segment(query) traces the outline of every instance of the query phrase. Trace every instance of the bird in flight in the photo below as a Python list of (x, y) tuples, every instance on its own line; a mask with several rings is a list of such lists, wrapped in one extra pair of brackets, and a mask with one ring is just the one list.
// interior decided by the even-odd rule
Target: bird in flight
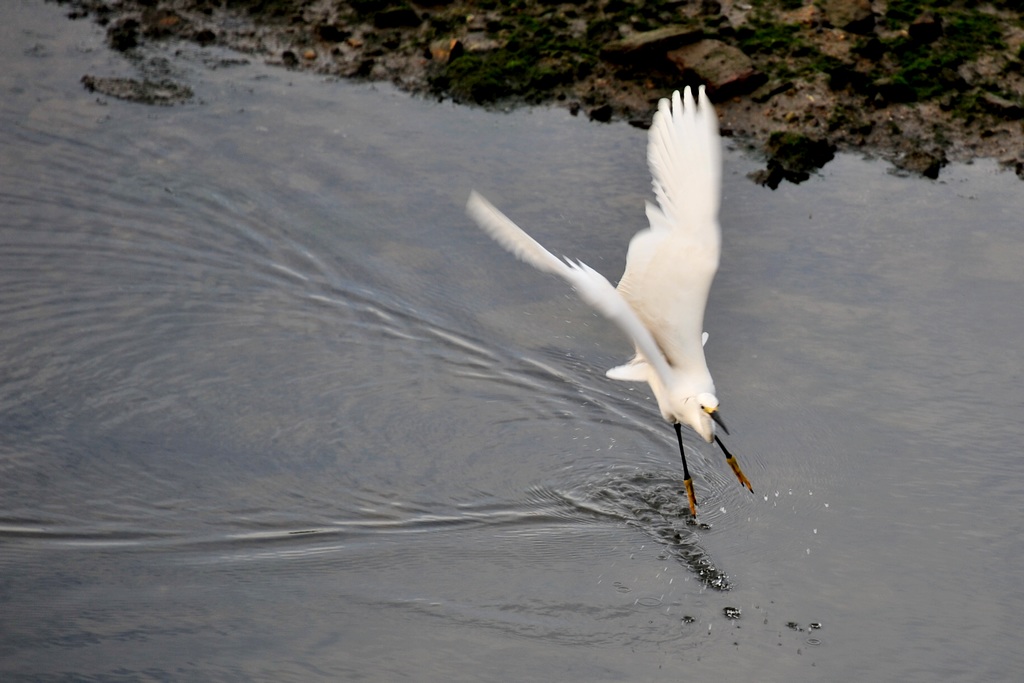
[(703, 354), (708, 335), (703, 331), (704, 312), (712, 282), (720, 262), (721, 231), (718, 220), (721, 178), (721, 149), (717, 117), (701, 85), (696, 103), (689, 88), (660, 101), (649, 132), (647, 156), (657, 203), (645, 204), (650, 227), (637, 233), (629, 244), (625, 270), (617, 287), (584, 263), (555, 257), (475, 191), (470, 194), (466, 212), (489, 235), (517, 257), (540, 270), (564, 278), (586, 302), (622, 329), (635, 345), (635, 356), (627, 363), (606, 371), (610, 379), (649, 383), (663, 417), (674, 427), (682, 460), (684, 480), (691, 515), (696, 516), (696, 500), (683, 446), (681, 425), (688, 425), (708, 443), (717, 443), (741, 484), (753, 490), (735, 457), (726, 448), (716, 432), (717, 426), (729, 434), (720, 414), (714, 383)]

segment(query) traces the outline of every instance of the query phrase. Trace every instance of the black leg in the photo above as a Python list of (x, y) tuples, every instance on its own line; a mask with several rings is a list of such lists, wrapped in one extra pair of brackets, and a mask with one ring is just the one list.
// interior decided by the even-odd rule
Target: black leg
[(713, 438), (726, 456), (727, 462), (735, 473), (741, 484), (748, 488), (753, 493), (752, 485), (743, 473), (738, 462), (734, 457), (727, 449), (724, 444), (716, 434)]
[(696, 518), (696, 501), (691, 478), (688, 469), (682, 440), (680, 423), (674, 423), (673, 425), (676, 433), (680, 451), (684, 474), (684, 487), (685, 485), (689, 505), (692, 516)]

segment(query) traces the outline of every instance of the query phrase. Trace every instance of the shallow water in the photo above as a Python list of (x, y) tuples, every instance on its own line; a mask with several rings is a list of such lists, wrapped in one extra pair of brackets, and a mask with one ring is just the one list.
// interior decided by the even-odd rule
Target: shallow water
[(598, 126), (551, 109), (495, 114), (413, 99), (385, 87), (336, 82), (238, 61), (238, 55), (183, 46), (162, 54), (197, 93), (196, 103), (155, 109), (97, 97), (78, 85), (82, 74), (133, 75), (133, 66), (104, 48), (100, 28), (64, 19), (60, 7), (19, 0), (2, 5), (0, 125), (0, 672), (5, 680), (903, 680), (1013, 680), (1024, 663), (1017, 643), (1024, 620), (1020, 437), (1024, 185), (988, 162), (946, 169), (940, 183), (893, 176), (882, 163), (842, 155), (811, 182), (770, 192), (745, 179), (758, 162), (737, 149), (726, 152), (723, 263), (708, 310), (708, 355), (736, 451), (758, 493), (741, 490), (718, 452), (689, 438), (702, 526), (687, 524), (674, 438), (646, 389), (607, 381), (602, 371), (629, 355), (625, 340), (556, 281), (519, 264), (473, 227), (461, 208), (474, 186), (556, 251), (579, 257), (615, 280), (649, 192), (642, 132), (624, 125)]

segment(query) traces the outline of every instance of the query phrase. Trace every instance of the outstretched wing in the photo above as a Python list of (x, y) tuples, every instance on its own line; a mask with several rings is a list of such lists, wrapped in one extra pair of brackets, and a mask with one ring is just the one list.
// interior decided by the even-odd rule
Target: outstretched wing
[(467, 203), (467, 213), (485, 232), (520, 259), (540, 270), (560, 276), (571, 284), (583, 300), (622, 329), (651, 364), (666, 387), (673, 385), (671, 373), (654, 339), (630, 305), (605, 277), (585, 264), (568, 260), (560, 260), (548, 251), (481, 196), (473, 190)]
[(699, 241), (719, 241), (717, 222), (720, 202), (721, 174), (721, 145), (716, 114), (701, 85), (696, 104), (689, 88), (685, 88), (681, 99), (678, 90), (673, 94), (671, 108), (667, 99), (661, 99), (648, 138), (648, 164), (653, 177), (652, 184), (659, 206), (648, 208), (652, 229), (687, 230)]
[(568, 265), (548, 251), (474, 190), (470, 194), (466, 207), (467, 214), (491, 237), (519, 259), (533, 266), (539, 270), (564, 277)]
[(652, 334), (670, 364), (681, 372), (707, 373), (702, 344), (703, 318), (710, 287), (718, 266), (721, 240), (718, 218), (721, 180), (721, 149), (716, 115), (701, 86), (699, 93), (699, 103), (695, 103), (689, 88), (673, 95), (671, 106), (666, 98), (660, 101), (649, 135), (648, 158), (657, 204), (647, 203), (647, 214), (651, 227), (638, 233), (630, 242), (625, 271), (617, 288)]

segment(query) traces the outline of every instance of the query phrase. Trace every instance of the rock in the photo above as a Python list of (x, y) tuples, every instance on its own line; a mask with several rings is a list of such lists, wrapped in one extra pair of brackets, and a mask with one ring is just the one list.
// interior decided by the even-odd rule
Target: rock
[(495, 19), (492, 15), (475, 13), (467, 16), (465, 22), (466, 29), (471, 32), (482, 32), (486, 31), (488, 26)]
[(768, 187), (773, 190), (777, 189), (785, 177), (784, 171), (779, 165), (769, 161), (767, 168), (747, 174), (749, 178), (760, 185)]
[(176, 35), (186, 25), (181, 16), (168, 9), (148, 8), (142, 15), (143, 34), (148, 38), (161, 39)]
[(862, 46), (852, 48), (851, 52), (871, 61), (876, 62), (880, 60), (888, 50), (877, 36), (871, 36)]
[(351, 36), (351, 32), (339, 26), (331, 24), (323, 24), (317, 27), (317, 34), (319, 38), (325, 42), (334, 43), (339, 43), (344, 41)]
[(813, 4), (811, 4), (784, 13), (780, 16), (786, 24), (800, 24), (812, 28), (820, 26), (822, 22), (822, 14), (820, 8)]
[(789, 180), (794, 183), (799, 183), (808, 179), (811, 171), (821, 167), (834, 157), (835, 146), (823, 139), (814, 138), (796, 133), (775, 132), (770, 135), (766, 148), (769, 158), (767, 169), (751, 174), (755, 181), (772, 189), (776, 189), (783, 179)]
[(369, 57), (365, 57), (356, 65), (351, 70), (348, 75), (349, 77), (358, 78), (369, 78), (376, 64), (376, 60)]
[(700, 11), (704, 16), (717, 16), (722, 14), (722, 4), (717, 0), (701, 0)]
[(849, 87), (855, 92), (866, 93), (873, 93), (872, 84), (870, 75), (858, 69), (855, 64), (839, 63), (827, 68), (830, 88), (835, 91), (841, 91)]
[(406, 6), (386, 9), (374, 15), (374, 26), (378, 29), (409, 28), (418, 27), (422, 22), (420, 15), (410, 7)]
[(602, 122), (608, 122), (611, 120), (613, 113), (613, 109), (610, 104), (605, 104), (591, 110), (588, 115), (591, 120)]
[(926, 44), (933, 42), (942, 36), (943, 32), (943, 27), (941, 18), (932, 12), (925, 12), (916, 19), (909, 25), (908, 32), (911, 39), (916, 42)]
[(460, 42), (461, 46), (466, 52), (475, 53), (486, 52), (498, 49), (503, 45), (497, 40), (489, 37), (483, 32), (477, 32), (473, 31), (466, 34)]
[(101, 94), (132, 102), (154, 105), (170, 105), (186, 101), (194, 95), (189, 87), (167, 80), (155, 81), (145, 80), (141, 81), (129, 78), (114, 78), (85, 75), (80, 81), (89, 92), (97, 92)]
[(932, 152), (916, 147), (904, 155), (894, 160), (894, 165), (899, 169), (934, 179), (938, 177), (940, 169), (949, 162), (942, 151)]
[(892, 103), (907, 103), (917, 101), (917, 93), (913, 87), (905, 82), (897, 78), (883, 78), (875, 81), (872, 86), (878, 95), (883, 100), (880, 104), (885, 105)]
[(675, 64), (685, 78), (695, 77), (707, 86), (710, 95), (715, 96), (719, 101), (755, 90), (768, 79), (755, 69), (749, 57), (737, 48), (718, 40), (707, 39), (670, 51), (667, 55), (668, 59)]
[(1024, 117), (1024, 107), (1018, 102), (1014, 102), (989, 92), (984, 92), (979, 97), (979, 103), (988, 111), (1006, 120), (1018, 120)]
[(777, 95), (787, 91), (794, 87), (794, 82), (790, 80), (776, 80), (767, 82), (755, 90), (751, 95), (751, 99), (758, 103), (764, 103)]
[(871, 0), (825, 0), (820, 3), (826, 19), (831, 26), (853, 33), (867, 35), (873, 31), (875, 24), (875, 17)]
[(600, 49), (602, 58), (617, 63), (641, 65), (655, 59), (661, 59), (665, 53), (675, 48), (700, 39), (704, 36), (702, 30), (678, 25), (634, 34), (625, 38), (608, 43)]
[(429, 53), (432, 59), (441, 63), (449, 63), (463, 55), (466, 51), (463, 45), (459, 40), (452, 38), (446, 38), (432, 42), (429, 48)]
[(112, 49), (119, 51), (126, 51), (137, 46), (139, 42), (139, 37), (141, 26), (139, 22), (133, 18), (126, 18), (117, 22), (108, 29), (107, 34), (108, 43)]
[(192, 37), (193, 40), (201, 46), (205, 47), (216, 42), (217, 38), (217, 34), (213, 31), (209, 29), (202, 29), (195, 33)]

